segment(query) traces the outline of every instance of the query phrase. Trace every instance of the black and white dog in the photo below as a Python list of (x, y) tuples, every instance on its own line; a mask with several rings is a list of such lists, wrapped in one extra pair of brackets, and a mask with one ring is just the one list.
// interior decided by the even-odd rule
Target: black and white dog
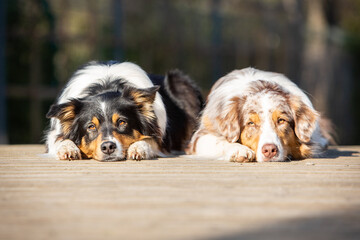
[(203, 106), (203, 100), (200, 92), (196, 85), (188, 77), (178, 70), (169, 71), (165, 77), (149, 75), (137, 65), (129, 62), (122, 63), (111, 61), (109, 62), (91, 62), (76, 71), (69, 81), (56, 103), (50, 107), (47, 117), (51, 119), (50, 129), (47, 133), (46, 140), (48, 153), (55, 156), (61, 160), (87, 159), (91, 158), (102, 161), (114, 161), (126, 159), (138, 160), (155, 158), (173, 150), (183, 151), (195, 128), (197, 117)]

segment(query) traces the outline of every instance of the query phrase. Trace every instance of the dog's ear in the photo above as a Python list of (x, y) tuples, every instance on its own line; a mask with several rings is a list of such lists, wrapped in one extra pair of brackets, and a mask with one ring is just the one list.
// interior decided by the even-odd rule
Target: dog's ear
[(240, 116), (242, 109), (243, 104), (245, 99), (239, 97), (235, 97), (225, 104), (223, 104), (219, 105), (218, 109), (216, 109), (217, 113), (216, 121), (217, 129), (221, 135), (225, 137), (229, 142), (233, 143), (238, 141), (240, 136), (240, 130), (241, 132), (240, 125)]
[(298, 97), (294, 96), (290, 96), (290, 106), (293, 112), (293, 115), (295, 124), (294, 128), (296, 136), (303, 142), (308, 143), (311, 139), (311, 137), (316, 127), (320, 114), (315, 110), (307, 105)]
[(77, 99), (73, 99), (68, 102), (61, 104), (55, 104), (51, 106), (47, 114), (46, 115), (47, 118), (55, 118), (59, 119), (65, 134), (70, 131), (70, 128), (74, 120), (76, 115), (78, 114), (81, 109), (83, 105), (81, 101)]
[(60, 120), (64, 121), (73, 120), (75, 116), (80, 110), (82, 106), (83, 105), (81, 101), (77, 99), (71, 99), (70, 101), (62, 104), (57, 104), (51, 105), (50, 109), (46, 115), (47, 118), (57, 118)]
[(156, 96), (156, 94), (160, 87), (156, 86), (144, 89), (139, 89), (134, 87), (128, 86), (126, 86), (123, 91), (123, 92), (122, 96), (126, 98), (130, 99), (135, 102), (138, 106), (140, 110), (144, 115), (149, 117), (153, 115), (153, 108), (152, 106)]
[(141, 89), (130, 86), (125, 86), (122, 96), (126, 98), (129, 98), (133, 100), (136, 104), (140, 105), (146, 103), (152, 104), (154, 101), (155, 100), (156, 94), (160, 87), (158, 86), (151, 87), (149, 88)]

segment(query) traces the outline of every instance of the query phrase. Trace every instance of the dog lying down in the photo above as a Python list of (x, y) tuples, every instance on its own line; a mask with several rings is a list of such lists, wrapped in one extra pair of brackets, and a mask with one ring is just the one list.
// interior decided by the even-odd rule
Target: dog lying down
[(187, 153), (206, 157), (222, 159), (237, 162), (245, 162), (256, 161), (260, 162), (275, 161), (284, 161), (294, 159), (302, 159), (319, 154), (326, 149), (331, 138), (330, 129), (323, 126), (330, 124), (322, 124), (322, 119), (319, 113), (313, 107), (308, 97), (296, 85), (283, 75), (276, 73), (262, 71), (252, 68), (247, 68), (240, 70), (236, 70), (221, 78), (215, 83), (209, 94), (206, 105), (201, 117), (201, 122), (190, 143)]
[(197, 117), (203, 105), (203, 101), (199, 90), (188, 77), (178, 70), (169, 71), (165, 77), (159, 76), (148, 76), (139, 66), (128, 62), (120, 63), (113, 61), (109, 62), (91, 62), (76, 71), (69, 81), (55, 104), (50, 107), (47, 117), (51, 118), (50, 129), (47, 133), (46, 140), (48, 153), (61, 160), (87, 159), (91, 158), (102, 161), (114, 161), (126, 159), (140, 160), (145, 159), (150, 159), (166, 154), (173, 150), (178, 151), (183, 151), (191, 137), (196, 125)]

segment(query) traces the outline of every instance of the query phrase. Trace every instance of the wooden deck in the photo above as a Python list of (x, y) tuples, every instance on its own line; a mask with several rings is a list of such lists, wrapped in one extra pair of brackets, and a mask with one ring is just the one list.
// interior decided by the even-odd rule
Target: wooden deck
[(45, 150), (43, 145), (6, 146), (0, 147), (0, 239), (148, 239), (285, 239), (360, 239), (360, 146), (335, 147), (328, 151), (326, 158), (312, 159), (282, 163), (233, 163), (220, 161), (192, 159), (188, 157), (169, 158), (137, 162), (131, 161), (104, 163), (91, 160), (73, 161), (59, 161), (39, 156)]

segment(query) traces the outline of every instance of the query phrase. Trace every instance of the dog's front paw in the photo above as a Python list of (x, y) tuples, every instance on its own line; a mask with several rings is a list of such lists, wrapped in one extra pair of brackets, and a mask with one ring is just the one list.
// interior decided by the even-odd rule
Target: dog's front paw
[(145, 141), (140, 141), (136, 142), (131, 145), (130, 146), (127, 152), (127, 158), (132, 160), (136, 160), (139, 161), (145, 159), (151, 159), (155, 157), (156, 155), (151, 147), (151, 145)]
[(255, 161), (256, 153), (249, 148), (243, 145), (236, 143), (231, 143), (227, 149), (225, 155), (225, 160), (227, 160), (233, 162), (251, 162)]
[(75, 145), (75, 143), (70, 140), (65, 140), (61, 142), (59, 148), (58, 146), (57, 155), (57, 159), (60, 160), (77, 160), (81, 159), (81, 152), (79, 148)]

